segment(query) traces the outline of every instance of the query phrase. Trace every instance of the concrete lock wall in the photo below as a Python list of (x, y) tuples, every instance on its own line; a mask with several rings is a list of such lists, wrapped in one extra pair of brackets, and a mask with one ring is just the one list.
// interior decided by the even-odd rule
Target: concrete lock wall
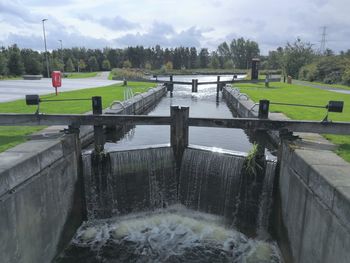
[[(277, 194), (274, 198), (279, 199), (279, 206), (275, 212), (280, 213), (281, 221), (277, 231), (281, 235), (287, 235), (276, 237), (285, 244), (280, 244), (282, 251), (287, 241), (293, 262), (350, 262), (350, 165), (334, 153), (335, 146), (318, 134), (297, 133), (302, 139), (292, 142), (283, 142), (280, 146), (279, 162), (280, 166)], [(254, 102), (240, 94), (238, 90), (234, 91), (228, 86), (223, 89), (223, 95), (234, 110), (242, 117), (258, 117), (258, 107), (253, 108)], [(269, 119), (287, 119), (283, 114), (271, 113)], [(275, 142), (279, 141), (278, 135), (275, 131), (269, 134)]]
[(1, 262), (50, 262), (56, 254), (71, 237), (82, 220), (82, 204), (77, 165), (75, 135), (66, 135), (59, 139), (46, 139), (29, 141), (0, 154), (0, 248)]
[[(60, 131), (67, 127), (59, 126), (53, 126), (31, 136), (32, 140), (10, 149), (0, 154), (0, 262), (9, 263), (29, 263), (50, 262), (64, 247), (70, 240), (81, 223), (84, 217), (85, 209), (82, 190), (83, 186), (81, 177), (80, 150), (81, 145), (85, 146), (92, 142), (93, 136), (93, 129), (89, 126), (81, 126), (80, 131), (80, 146), (76, 134), (65, 135)], [(118, 110), (110, 110), (110, 114), (140, 114), (153, 105), (166, 93), (166, 89), (161, 86), (144, 94), (140, 94), (125, 102), (123, 107)]]

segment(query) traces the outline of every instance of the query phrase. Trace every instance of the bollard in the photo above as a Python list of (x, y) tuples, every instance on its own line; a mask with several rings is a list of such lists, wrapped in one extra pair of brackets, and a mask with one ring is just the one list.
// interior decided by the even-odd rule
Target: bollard
[(189, 107), (171, 106), (170, 113), (172, 121), (171, 126), (171, 132), (170, 139), (174, 154), (176, 162), (178, 167), (180, 167), (181, 162), (183, 154), (185, 149), (188, 145), (189, 137), (189, 128), (188, 124), (189, 114)]
[(198, 79), (192, 79), (192, 92), (198, 92)]
[[(94, 132), (95, 152), (97, 153), (101, 153), (104, 149), (104, 143), (105, 143), (103, 126), (99, 125), (94, 125)], [(92, 97), (92, 105), (93, 113), (94, 115), (98, 115), (102, 114), (102, 98), (99, 96), (94, 96), (96, 97)]]
[(269, 75), (267, 74), (265, 78), (265, 88), (269, 88)]
[(170, 75), (170, 82), (168, 86), (168, 90), (171, 92), (173, 92), (174, 85), (173, 82), (173, 75)]
[(220, 76), (217, 76), (217, 94), (218, 96), (220, 89), (221, 91), (221, 88), (220, 85), (221, 87), (220, 82)]
[(269, 104), (270, 104), (269, 100), (260, 100), (259, 103), (259, 109), (258, 118), (261, 119), (268, 119), (269, 111)]
[(251, 80), (258, 80), (259, 74), (259, 64), (260, 60), (257, 58), (253, 58), (252, 61), (251, 76)]
[(292, 77), (290, 76), (287, 77), (287, 82), (288, 84), (292, 84)]
[(127, 81), (124, 77), (123, 82), (123, 86), (127, 86)]

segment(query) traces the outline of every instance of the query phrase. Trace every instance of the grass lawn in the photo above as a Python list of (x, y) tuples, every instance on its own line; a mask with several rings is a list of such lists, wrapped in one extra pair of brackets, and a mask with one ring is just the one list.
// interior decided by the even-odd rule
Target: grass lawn
[[(123, 100), (124, 93), (123, 92), (124, 88), (119, 84), (103, 87), (86, 89), (74, 91), (63, 92), (56, 96), (52, 94), (41, 96), (44, 99), (50, 99), (87, 98), (89, 99), (93, 96), (102, 96), (103, 108), (107, 108), (113, 100)], [(12, 147), (27, 140), (25, 136), (45, 128), (41, 126), (29, 127), (4, 127), (0, 127), (0, 152)], [(42, 103), (40, 106), (40, 112), (51, 114), (79, 114), (87, 112), (91, 110), (91, 101), (78, 101), (70, 102), (58, 102)], [(11, 101), (13, 102), (0, 103), (0, 113), (34, 113), (36, 110), (36, 106), (27, 106), (24, 100)], [(155, 85), (151, 83), (133, 82), (129, 82), (127, 85), (133, 87), (133, 92), (146, 92), (150, 87), (154, 87)]]
[(0, 80), (20, 80), (24, 78), (21, 76), (1, 76), (0, 74)]
[[(270, 84), (270, 88), (265, 88), (264, 83), (250, 84), (235, 84), (235, 87), (240, 88), (241, 92), (248, 94), (253, 101), (257, 102), (261, 99), (267, 99), (273, 102), (295, 103), (326, 106), (330, 100), (340, 100), (344, 101), (344, 108), (343, 113), (329, 113), (329, 119), (335, 121), (346, 121), (350, 122), (350, 95), (337, 93), (319, 89), (297, 85), (292, 85), (284, 83), (279, 83), (275, 82)], [(282, 112), (290, 118), (292, 119), (305, 120), (322, 120), (326, 114), (326, 109), (309, 108), (275, 105), (270, 105), (270, 112)], [(328, 139), (338, 145), (337, 154), (349, 162), (350, 162), (350, 136), (328, 135), (323, 135)]]
[(68, 73), (67, 76), (68, 79), (73, 79), (88, 78), (97, 76), (98, 72), (83, 72), (79, 73)]

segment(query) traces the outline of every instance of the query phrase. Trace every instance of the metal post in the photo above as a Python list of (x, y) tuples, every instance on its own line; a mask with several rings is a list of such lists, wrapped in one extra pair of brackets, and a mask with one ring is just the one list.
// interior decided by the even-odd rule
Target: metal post
[(270, 101), (268, 100), (260, 100), (259, 103), (259, 109), (258, 118), (261, 119), (268, 119), (269, 111), (269, 107)]
[(198, 79), (195, 79), (195, 92), (198, 92)]
[(64, 75), (64, 65), (65, 67), (64, 63), (63, 54), (63, 49), (62, 40), (57, 40), (60, 42), (61, 48), (61, 60), (63, 68), (62, 69), (62, 78)]
[(171, 132), (170, 139), (174, 154), (178, 167), (181, 163), (182, 158), (184, 150), (188, 146), (189, 136), (189, 128), (188, 124), (189, 114), (189, 107), (171, 106), (170, 112), (172, 121), (171, 128)]
[[(97, 153), (101, 153), (104, 149), (104, 145), (105, 141), (104, 134), (103, 126), (99, 125), (95, 125), (94, 128), (94, 132), (95, 152)], [(99, 96), (94, 96), (96, 97), (92, 97), (92, 105), (93, 113), (94, 115), (98, 115), (102, 114), (102, 98)]]
[(50, 76), (49, 71), (50, 73), (49, 66), (47, 51), (46, 37), (45, 30), (45, 24), (43, 23), (49, 19), (42, 19), (43, 29), (44, 42), (45, 50), (46, 68), (47, 66), (47, 75), (48, 79)]

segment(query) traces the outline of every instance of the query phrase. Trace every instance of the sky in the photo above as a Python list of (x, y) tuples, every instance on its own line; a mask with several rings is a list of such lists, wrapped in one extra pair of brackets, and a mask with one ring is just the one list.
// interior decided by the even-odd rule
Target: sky
[(315, 49), (319, 48), (322, 37), (322, 27), (326, 26), (326, 47), (338, 52), (342, 50), (350, 49), (350, 0), (344, 0), (241, 0), (106, 0), (59, 0), (55, 1), (45, 0), (0, 0), (0, 46), (7, 46), (15, 43), (22, 48), (31, 48), (37, 50), (44, 50), (42, 19), (48, 19), (45, 23), (48, 50), (60, 49), (60, 39), (65, 48), (75, 47), (100, 48), (108, 47), (117, 48), (140, 45), (147, 47), (159, 44), (163, 47), (174, 47), (179, 46), (203, 48), (208, 48), (212, 51), (216, 49), (219, 44), (225, 41), (229, 42), (235, 38), (242, 37), (258, 42), (262, 54), (267, 54), (269, 50), (274, 50), (280, 46), (285, 46), (287, 42), (292, 42), (299, 38), (314, 45)]

